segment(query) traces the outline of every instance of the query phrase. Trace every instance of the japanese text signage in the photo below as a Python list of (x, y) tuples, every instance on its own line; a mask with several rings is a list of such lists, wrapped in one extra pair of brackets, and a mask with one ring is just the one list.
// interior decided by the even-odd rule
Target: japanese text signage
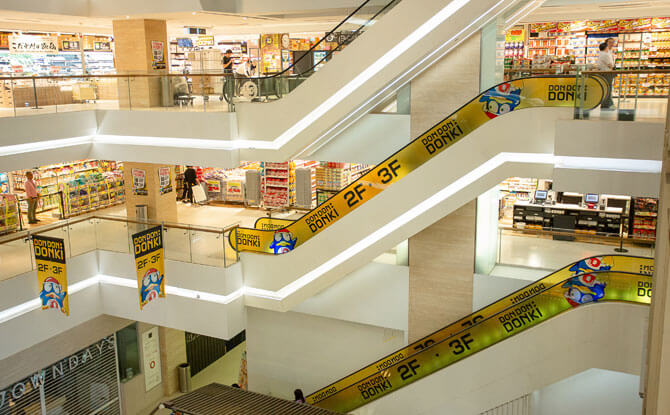
[(146, 171), (142, 169), (131, 169), (132, 176), (132, 180), (133, 194), (136, 195), (144, 196), (148, 195), (147, 185), (146, 180)]
[(162, 234), (162, 226), (157, 226), (135, 234), (132, 237), (136, 267), (136, 271), (138, 282), (138, 290), (140, 305), (141, 310), (150, 302), (156, 299), (165, 297), (164, 264), (164, 254)]
[(69, 300), (66, 267), (65, 252), (65, 247), (63, 239), (54, 238), (38, 235), (32, 237), (34, 250), (41, 304), (43, 310), (50, 309), (60, 310), (64, 314), (69, 315)]
[(24, 35), (9, 35), (9, 49), (10, 53), (35, 53), (58, 54), (58, 40), (57, 36), (46, 36)]
[(153, 328), (142, 334), (142, 347), (144, 367), (145, 387), (145, 391), (149, 391), (160, 384), (162, 382), (161, 363), (159, 344), (159, 336), (158, 327), (153, 327)]
[(171, 169), (170, 167), (162, 167), (158, 169), (160, 192), (161, 195), (172, 192)]
[(166, 67), (165, 59), (164, 42), (160, 41), (151, 41), (152, 59), (152, 69), (165, 69)]

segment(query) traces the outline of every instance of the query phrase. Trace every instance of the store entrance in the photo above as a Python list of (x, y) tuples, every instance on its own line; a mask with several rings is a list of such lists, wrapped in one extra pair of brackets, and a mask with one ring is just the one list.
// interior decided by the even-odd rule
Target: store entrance
[[(358, 178), (373, 166), (351, 163), (292, 160), (287, 162), (243, 162), (239, 167), (231, 169), (178, 165), (167, 166), (174, 170), (175, 183), (160, 184), (177, 204), (177, 222), (186, 224), (224, 228), (234, 225), (253, 227), (258, 218), (269, 217), (293, 220), (320, 204)], [(88, 159), (0, 173), (0, 235), (26, 229), (31, 229), (86, 214), (128, 216), (126, 204), (126, 192), (135, 193), (135, 186), (146, 182), (151, 174), (158, 174), (159, 178), (172, 176), (142, 169), (143, 179), (131, 184), (124, 183), (124, 162), (116, 161)], [(30, 224), (28, 219), (29, 199), (25, 185), (27, 172), (33, 172), (33, 182), (39, 197), (36, 203), (37, 224)]]
[(658, 202), (656, 198), (606, 194), (594, 189), (591, 193), (561, 192), (554, 191), (552, 181), (546, 179), (513, 177), (507, 179), (491, 190), (478, 198), (478, 224), (488, 224), (478, 231), (478, 238), (491, 238), (496, 244), (477, 244), (478, 273), (528, 279), (532, 280), (558, 265), (593, 255), (622, 253), (650, 257), (654, 256)]

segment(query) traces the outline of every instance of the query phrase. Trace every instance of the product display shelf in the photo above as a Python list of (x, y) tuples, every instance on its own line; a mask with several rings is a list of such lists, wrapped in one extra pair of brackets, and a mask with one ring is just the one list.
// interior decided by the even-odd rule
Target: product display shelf
[(0, 194), (3, 193), (9, 193), (10, 191), (9, 174), (5, 173), (0, 173)]
[(655, 242), (658, 210), (658, 200), (651, 198), (633, 198), (631, 217), (632, 215), (632, 224), (630, 237), (636, 240)]
[[(262, 169), (263, 181), (263, 206), (267, 208), (288, 207), (290, 203), (291, 170), (294, 166), (292, 162), (261, 162)], [(295, 180), (295, 176), (293, 173), (293, 180)]]
[(64, 218), (88, 212), (120, 203), (125, 199), (123, 184), (123, 179), (119, 177), (114, 177), (98, 181), (87, 182), (82, 184), (76, 183), (65, 183), (61, 185), (61, 189), (63, 200), (62, 209), (61, 213)]
[(330, 197), (366, 173), (373, 166), (362, 164), (355, 164), (332, 162), (321, 162), (320, 166), (316, 168), (316, 181), (317, 205), (321, 204)]
[(19, 226), (19, 210), (16, 196), (12, 194), (0, 194), (0, 234), (9, 233), (17, 230)]
[[(40, 191), (40, 197), (36, 211), (36, 213), (40, 213), (59, 208), (60, 206), (60, 193), (58, 192), (44, 194)], [(22, 213), (27, 213), (28, 209), (28, 201), (25, 199), (21, 199), (19, 203), (20, 207)]]

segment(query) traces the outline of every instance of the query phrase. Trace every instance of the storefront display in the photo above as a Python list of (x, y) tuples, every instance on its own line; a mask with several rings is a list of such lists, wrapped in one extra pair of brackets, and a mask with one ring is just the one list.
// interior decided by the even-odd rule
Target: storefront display
[[(80, 37), (75, 35), (31, 34), (15, 35), (9, 32), (0, 33), (0, 38), (8, 40), (0, 43), (0, 73), (28, 76), (67, 75), (79, 75), (83, 73), (85, 67), (86, 73), (94, 75), (111, 74), (115, 73), (113, 53), (113, 39), (108, 36), (86, 35)], [(40, 44), (43, 48), (38, 49), (21, 46)], [(81, 62), (83, 51), (85, 65)]]
[(93, 160), (89, 159), (68, 163), (64, 163), (45, 166), (36, 169), (16, 171), (9, 173), (13, 186), (12, 190), (19, 198), (21, 211), (27, 214), (27, 202), (24, 190), (25, 175), (29, 171), (33, 172), (35, 182), (40, 198), (37, 209), (37, 213), (58, 209), (53, 216), (62, 218), (99, 208), (110, 206), (124, 200), (122, 172), (122, 164), (114, 161)]
[(635, 242), (653, 242), (655, 237), (658, 200), (651, 198), (633, 198), (629, 196), (591, 193), (587, 194), (564, 192), (553, 192), (551, 180), (512, 177), (505, 180), (498, 186), (499, 194), (499, 226), (506, 229), (523, 231), (528, 229), (570, 232), (580, 235), (596, 235), (627, 238)]
[[(617, 46), (615, 52), (615, 69), (670, 69), (670, 17), (651, 18), (543, 23), (516, 26), (506, 32), (505, 55), (505, 68), (507, 72), (516, 72), (531, 68), (538, 70), (544, 69), (560, 73), (570, 72), (576, 70), (572, 65), (585, 65), (594, 68), (599, 55), (599, 45), (609, 38), (614, 38)], [(615, 77), (613, 97), (666, 97), (670, 86), (670, 77), (665, 74), (626, 74)]]

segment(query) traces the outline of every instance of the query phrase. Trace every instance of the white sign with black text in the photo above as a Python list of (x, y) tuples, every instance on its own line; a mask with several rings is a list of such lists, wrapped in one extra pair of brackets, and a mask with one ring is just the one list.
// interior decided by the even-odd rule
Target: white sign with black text
[(142, 336), (142, 344), (144, 373), (145, 377), (145, 390), (148, 391), (161, 384), (162, 380), (158, 328), (155, 327), (150, 330), (143, 333)]

